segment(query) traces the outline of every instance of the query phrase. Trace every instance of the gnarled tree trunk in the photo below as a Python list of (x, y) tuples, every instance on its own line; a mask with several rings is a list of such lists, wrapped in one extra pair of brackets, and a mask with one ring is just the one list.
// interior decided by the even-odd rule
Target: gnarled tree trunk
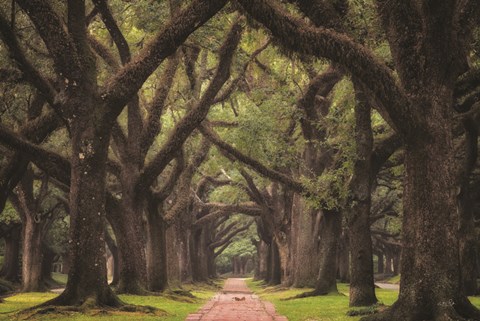
[(338, 242), (340, 237), (342, 225), (342, 216), (340, 212), (335, 210), (324, 210), (321, 222), (320, 233), (320, 243), (319, 247), (320, 262), (320, 266), (314, 292), (316, 295), (321, 295), (338, 292), (336, 283), (337, 269), (337, 256)]
[(43, 237), (42, 232), (43, 224), (35, 221), (34, 217), (25, 214), (25, 220), (23, 228), (23, 233), (22, 265), (22, 292), (41, 292), (45, 290), (45, 285), (43, 284), (42, 273), (42, 264), (43, 258), (42, 243)]
[(375, 293), (373, 261), (373, 252), (371, 235), (370, 230), (370, 218), (372, 179), (372, 159), (373, 137), (371, 125), (371, 118), (370, 107), (367, 102), (367, 98), (363, 92), (363, 88), (354, 82), (356, 96), (355, 115), (355, 131), (356, 153), (357, 158), (355, 162), (353, 176), (349, 186), (350, 192), (350, 199), (347, 205), (347, 220), (350, 245), (350, 255), (351, 259), (350, 272), (350, 295), (349, 300), (350, 306), (368, 306), (376, 303), (377, 299)]
[(104, 306), (118, 306), (122, 303), (114, 294), (107, 284), (107, 280), (104, 233), (105, 229), (105, 179), (108, 148), (110, 133), (100, 127), (89, 117), (94, 108), (99, 108), (100, 104), (85, 97), (95, 97), (91, 91), (80, 91), (78, 95), (76, 117), (71, 121), (72, 143), (72, 153), (71, 162), (72, 166), (70, 196), (70, 228), (71, 232), (69, 257), (71, 261), (66, 289), (59, 297), (45, 303), (45, 305), (80, 305), (89, 300), (93, 300), (96, 304)]
[(295, 260), (295, 264), (293, 268), (293, 287), (315, 287), (316, 281), (318, 276), (320, 259), (319, 252), (319, 242), (318, 242), (321, 217), (320, 211), (308, 208), (303, 197), (295, 194), (294, 198), (292, 220), (292, 232), (296, 238)]
[(166, 227), (166, 225), (159, 211), (159, 206), (155, 201), (149, 200), (147, 215), (147, 240), (146, 251), (148, 279), (148, 289), (152, 291), (156, 291), (160, 292), (165, 290), (168, 286), (167, 263)]

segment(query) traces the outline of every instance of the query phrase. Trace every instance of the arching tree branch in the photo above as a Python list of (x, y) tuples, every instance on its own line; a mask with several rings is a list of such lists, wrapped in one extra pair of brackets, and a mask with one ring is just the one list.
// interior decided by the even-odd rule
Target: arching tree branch
[(249, 228), (253, 223), (253, 221), (250, 221), (248, 224), (235, 230), (231, 232), (223, 238), (220, 240), (212, 243), (208, 246), (212, 249), (214, 249), (223, 245), (228, 242), (234, 237), (240, 233), (249, 229)]
[(146, 123), (141, 134), (141, 141), (140, 146), (142, 155), (146, 155), (148, 150), (161, 130), (161, 123), (160, 119), (165, 109), (167, 98), (173, 83), (178, 64), (178, 57), (175, 55), (168, 59), (166, 67), (160, 80), (154, 97), (148, 109), (148, 114)]
[(242, 153), (232, 146), (221, 140), (219, 136), (212, 130), (206, 126), (202, 124), (199, 128), (203, 135), (207, 138), (221, 150), (227, 153), (231, 156), (243, 163), (247, 165), (263, 176), (279, 182), (286, 185), (293, 190), (299, 193), (305, 193), (307, 192), (304, 186), (300, 182), (296, 181), (284, 174), (271, 169), (262, 164), (256, 160)]
[(399, 134), (393, 134), (381, 141), (375, 144), (375, 148), (372, 152), (372, 178), (375, 178), (380, 170), (384, 164), (392, 154), (396, 151), (402, 146), (403, 146), (403, 142)]
[(76, 48), (71, 37), (67, 32), (61, 18), (55, 12), (49, 2), (41, 0), (18, 0), (17, 2), (30, 18), (44, 42), (53, 59), (56, 72), (63, 77), (72, 81), (78, 78), (78, 72), (81, 68), (81, 63), (77, 53)]
[(101, 18), (110, 34), (118, 50), (122, 65), (126, 64), (130, 61), (131, 57), (129, 45), (120, 29), (117, 24), (109, 8), (106, 0), (93, 0), (95, 7), (101, 15)]
[(70, 183), (70, 165), (69, 161), (60, 155), (51, 151), (46, 150), (39, 146), (31, 143), (25, 140), (18, 135), (0, 125), (0, 143), (22, 152), (30, 157), (32, 162), (45, 172), (68, 186)]
[(49, 104), (53, 107), (55, 106), (55, 99), (56, 91), (50, 83), (30, 62), (27, 58), (18, 41), (8, 22), (4, 17), (4, 13), (0, 11), (0, 37), (7, 47), (11, 55), (16, 62), (19, 68), (23, 72), (23, 77), (29, 81), (45, 98)]
[(163, 202), (172, 192), (178, 181), (180, 176), (185, 168), (185, 161), (183, 152), (181, 152), (176, 159), (175, 165), (172, 171), (166, 181), (160, 189), (154, 193), (153, 192), (153, 197), (159, 202)]
[(173, 158), (178, 150), (195, 129), (200, 125), (207, 115), (213, 101), (219, 91), (230, 75), (230, 68), (235, 50), (240, 40), (242, 29), (241, 25), (237, 22), (232, 27), (220, 51), (219, 63), (215, 74), (212, 80), (200, 99), (195, 105), (180, 121), (171, 132), (167, 141), (150, 163), (146, 165), (137, 182), (137, 193), (140, 193), (151, 185), (156, 178)]
[(195, 0), (186, 8), (173, 17), (172, 19), (156, 37), (128, 64), (117, 73), (108, 83), (102, 95), (103, 98), (112, 111), (111, 118), (115, 119), (122, 109), (139, 89), (147, 79), (164, 59), (174, 53), (177, 48), (183, 43), (188, 36), (220, 10), (225, 4), (227, 0), (213, 0), (209, 1)]
[(329, 59), (342, 65), (351, 73), (367, 85), (375, 96), (387, 110), (390, 117), (402, 132), (408, 132), (408, 126), (412, 123), (409, 117), (413, 114), (409, 112), (411, 108), (408, 100), (402, 89), (398, 86), (392, 73), (386, 65), (378, 61), (369, 50), (355, 42), (348, 37), (329, 29), (310, 27), (300, 20), (292, 17), (268, 0), (238, 0), (244, 9), (258, 21), (265, 25), (282, 44), (294, 51)]

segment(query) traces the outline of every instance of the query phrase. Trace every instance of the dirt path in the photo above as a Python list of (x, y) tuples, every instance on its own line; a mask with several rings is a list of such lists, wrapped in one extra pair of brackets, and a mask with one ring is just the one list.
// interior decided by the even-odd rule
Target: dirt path
[(244, 279), (230, 278), (226, 282), (222, 291), (219, 293), (197, 312), (188, 316), (185, 321), (264, 321), (288, 321), (286, 317), (277, 315), (273, 304), (261, 300), (248, 289)]

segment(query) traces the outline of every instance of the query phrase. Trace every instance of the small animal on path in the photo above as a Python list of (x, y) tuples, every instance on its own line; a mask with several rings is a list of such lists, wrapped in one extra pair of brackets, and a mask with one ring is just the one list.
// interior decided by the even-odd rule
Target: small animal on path
[(237, 301), (245, 301), (245, 297), (240, 297), (242, 298), (236, 297), (234, 297), (234, 300)]

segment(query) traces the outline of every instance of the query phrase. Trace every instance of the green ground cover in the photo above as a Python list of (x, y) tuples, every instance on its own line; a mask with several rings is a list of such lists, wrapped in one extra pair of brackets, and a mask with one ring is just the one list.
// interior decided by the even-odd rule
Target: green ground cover
[(385, 281), (388, 283), (395, 284), (399, 284), (400, 282), (400, 275), (395, 275), (397, 276), (394, 276), (390, 278), (387, 280)]
[[(275, 287), (264, 287), (262, 281), (254, 281), (250, 278), (247, 282), (248, 286), (263, 300), (271, 301), (275, 306), (278, 313), (287, 317), (289, 321), (356, 321), (360, 319), (360, 316), (352, 317), (347, 315), (347, 312), (355, 310), (348, 307), (348, 293), (349, 289), (347, 284), (338, 284), (340, 294), (291, 300), (286, 301), (281, 299), (289, 298), (301, 293), (311, 290), (312, 289), (287, 289)], [(392, 305), (396, 300), (398, 295), (398, 291), (380, 289), (376, 289), (377, 297), (379, 301), (386, 305)], [(470, 298), (476, 306), (480, 308), (480, 297)]]
[[(189, 313), (195, 312), (219, 290), (220, 281), (216, 286), (208, 285), (201, 285), (197, 284), (184, 286), (182, 290), (191, 290), (191, 293), (197, 298), (193, 299), (188, 297), (175, 295), (149, 296), (119, 295), (124, 302), (135, 305), (153, 306), (164, 311), (156, 314), (129, 313), (125, 312), (112, 312), (95, 310), (89, 311), (86, 315), (75, 312), (68, 312), (53, 314), (37, 315), (27, 320), (83, 321), (94, 321), (98, 320), (113, 321), (146, 321), (150, 320), (173, 321), (183, 321)], [(56, 296), (56, 293), (22, 293), (4, 299), (4, 303), (0, 303), (0, 320), (24, 320), (29, 316), (25, 314), (19, 315), (15, 313), (17, 312), (42, 303)]]
[(52, 274), (52, 278), (57, 282), (60, 284), (65, 285), (67, 282), (68, 276), (69, 275), (60, 273), (54, 272)]

